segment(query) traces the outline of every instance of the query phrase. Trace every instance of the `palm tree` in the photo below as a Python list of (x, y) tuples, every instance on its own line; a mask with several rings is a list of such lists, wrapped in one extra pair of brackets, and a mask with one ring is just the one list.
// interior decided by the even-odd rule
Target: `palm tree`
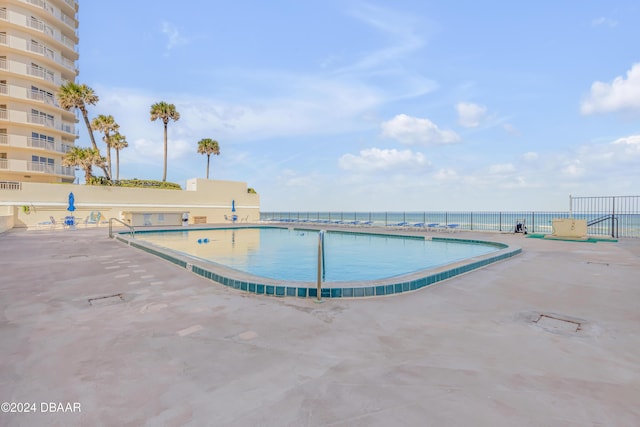
[(86, 184), (90, 184), (92, 176), (92, 166), (104, 167), (105, 158), (101, 156), (98, 150), (91, 148), (83, 148), (75, 146), (65, 155), (62, 161), (63, 166), (70, 167), (79, 167), (84, 170)]
[[(99, 97), (94, 93), (93, 89), (84, 84), (78, 84), (72, 81), (70, 81), (65, 84), (61, 85), (56, 95), (61, 107), (66, 110), (79, 109), (81, 112), (90, 137), (91, 142), (94, 150), (100, 152), (95, 140), (91, 126), (88, 118), (87, 105), (94, 105), (99, 101)], [(106, 167), (103, 164), (102, 168), (107, 179), (111, 179)]]
[(180, 117), (179, 113), (176, 109), (174, 104), (169, 104), (163, 101), (153, 104), (150, 109), (151, 121), (161, 119), (164, 125), (164, 169), (162, 182), (165, 182), (167, 173), (167, 127), (169, 120), (178, 121)]
[(126, 137), (117, 132), (111, 136), (111, 147), (115, 149), (116, 153), (116, 180), (119, 180), (119, 151), (124, 148), (128, 147), (128, 142), (126, 141)]
[(197, 152), (200, 154), (207, 154), (207, 166), (206, 179), (209, 179), (209, 174), (210, 154), (219, 155), (220, 153), (219, 143), (215, 140), (208, 138), (203, 138), (198, 143), (198, 148)]
[(119, 125), (115, 121), (112, 115), (107, 116), (102, 114), (94, 118), (91, 122), (91, 130), (98, 131), (104, 134), (103, 138), (102, 138), (106, 145), (107, 157), (107, 163), (109, 174), (109, 178), (113, 176), (111, 157), (111, 153), (112, 143), (111, 139), (112, 133), (119, 131)]

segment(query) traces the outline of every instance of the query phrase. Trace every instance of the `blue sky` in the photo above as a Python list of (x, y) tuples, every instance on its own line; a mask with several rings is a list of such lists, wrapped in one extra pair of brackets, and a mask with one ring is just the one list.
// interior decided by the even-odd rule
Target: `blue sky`
[[(130, 146), (121, 152), (121, 178), (162, 179), (163, 139), (162, 123), (149, 121), (150, 105), (161, 100), (175, 104), (182, 118), (169, 124), (168, 180), (184, 186), (187, 178), (206, 176), (206, 157), (196, 153), (198, 140), (210, 137), (220, 142), (221, 156), (212, 156), (210, 178), (244, 181), (260, 193), (262, 210), (424, 211), (441, 210), (568, 210), (569, 196), (637, 195), (640, 182), (640, 36), (640, 4), (636, 0), (515, 2), (511, 1), (451, 1), (251, 0), (203, 2), (156, 0), (93, 2), (80, 0), (80, 82), (91, 86), (101, 98), (88, 114), (113, 114)], [(80, 122), (80, 146), (89, 146), (88, 134)]]

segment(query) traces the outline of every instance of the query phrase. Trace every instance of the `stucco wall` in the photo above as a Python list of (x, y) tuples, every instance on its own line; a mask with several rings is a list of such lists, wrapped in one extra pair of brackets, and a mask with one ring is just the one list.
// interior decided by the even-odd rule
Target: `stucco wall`
[(188, 181), (187, 190), (170, 190), (93, 186), (51, 183), (33, 183), (23, 182), (20, 190), (0, 190), (0, 209), (11, 209), (14, 227), (31, 227), (48, 220), (51, 215), (58, 221), (71, 213), (67, 212), (69, 193), (73, 192), (76, 210), (72, 214), (81, 221), (95, 212), (101, 212), (103, 219), (114, 218), (123, 219), (123, 212), (188, 212), (191, 224), (196, 216), (205, 217), (207, 223), (225, 223), (225, 215), (231, 216), (232, 201), (235, 201), (236, 214), (239, 221), (256, 222), (260, 217), (259, 195), (247, 193), (247, 185), (243, 182), (196, 179)]

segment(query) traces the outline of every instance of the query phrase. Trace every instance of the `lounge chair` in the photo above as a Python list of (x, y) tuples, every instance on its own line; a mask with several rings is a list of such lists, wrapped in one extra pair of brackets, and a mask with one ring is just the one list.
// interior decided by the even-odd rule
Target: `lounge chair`
[(89, 224), (95, 224), (97, 228), (100, 223), (102, 216), (101, 212), (97, 211), (92, 211), (90, 215), (86, 218), (85, 217), (84, 224), (86, 228)]
[(53, 229), (56, 227), (57, 223), (54, 217), (53, 216), (49, 216), (50, 220), (48, 221), (43, 221), (39, 222), (36, 224), (38, 229), (42, 226), (47, 226), (51, 229)]
[(446, 227), (449, 232), (456, 232), (459, 227), (459, 224), (455, 223), (450, 223), (452, 224), (447, 224)]

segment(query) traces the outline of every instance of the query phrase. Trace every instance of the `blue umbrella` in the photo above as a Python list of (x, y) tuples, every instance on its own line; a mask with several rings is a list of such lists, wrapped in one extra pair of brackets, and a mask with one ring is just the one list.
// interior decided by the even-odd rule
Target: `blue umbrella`
[(71, 191), (71, 193), (69, 193), (68, 201), (69, 205), (67, 209), (67, 210), (71, 212), (75, 211), (74, 201), (75, 201), (74, 195)]
[(231, 211), (234, 212), (236, 211), (235, 206), (235, 200), (232, 200), (232, 207)]

